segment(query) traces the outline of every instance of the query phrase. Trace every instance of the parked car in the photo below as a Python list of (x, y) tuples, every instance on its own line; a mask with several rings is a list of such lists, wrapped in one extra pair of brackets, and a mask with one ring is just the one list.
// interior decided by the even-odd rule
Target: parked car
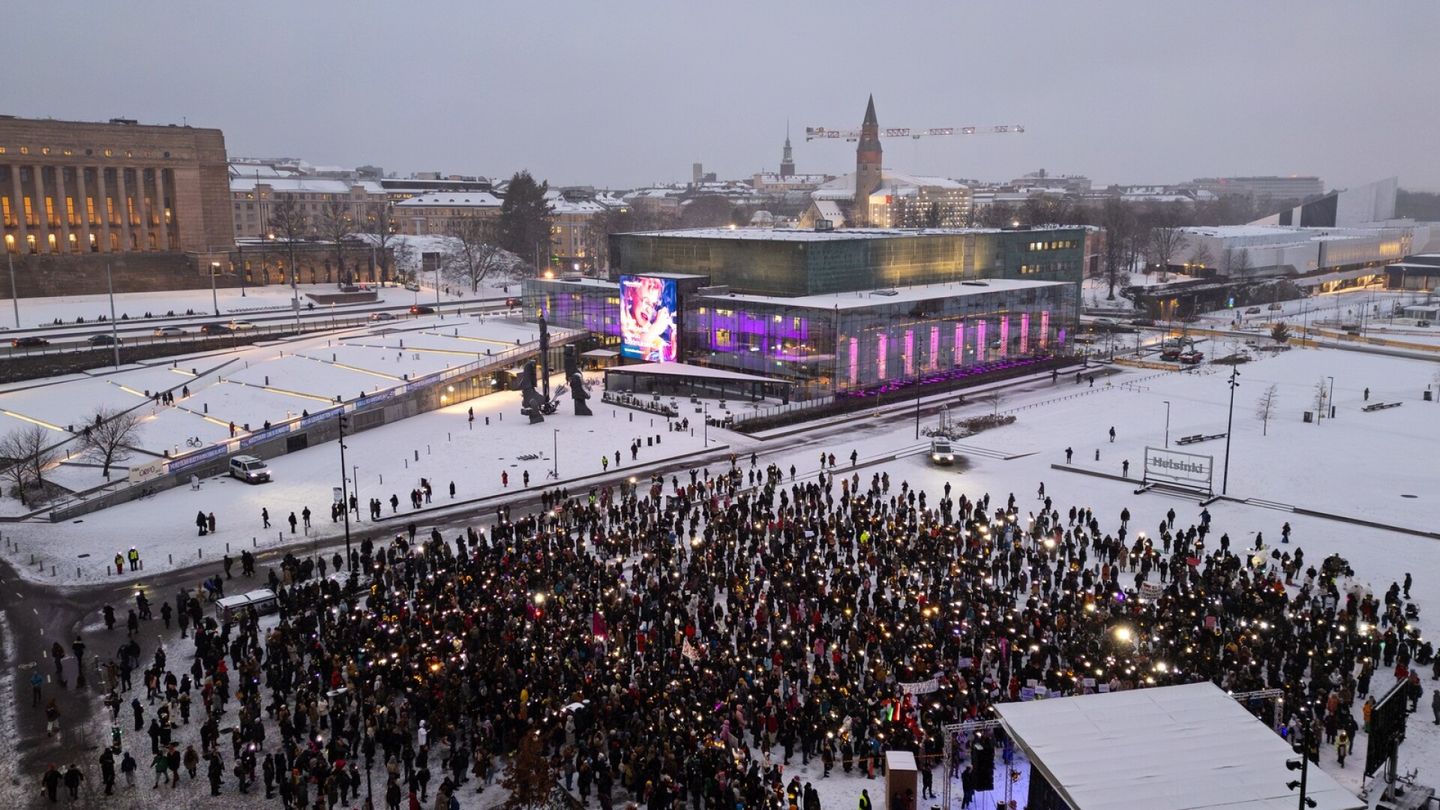
[(271, 481), (271, 472), (262, 460), (254, 456), (244, 455), (238, 455), (231, 458), (229, 464), (229, 474), (233, 477), (251, 484)]
[(156, 328), (153, 332), (153, 336), (164, 337), (181, 336), (187, 334), (185, 330), (178, 326), (164, 326)]
[(218, 335), (229, 334), (233, 331), (227, 325), (218, 323), (203, 324), (200, 328), (200, 333), (204, 335)]
[(1163, 348), (1160, 356), (1162, 360), (1169, 361), (1173, 361), (1178, 360), (1182, 353), (1181, 349), (1178, 347), (1166, 347)]
[(513, 308), (521, 306), (521, 299), (517, 297), (508, 297), (505, 302), (505, 306), (508, 308)]
[(1277, 302), (1268, 305), (1268, 309), (1272, 311), (1279, 311), (1284, 309), (1283, 305), (1282, 305)]
[(12, 347), (21, 348), (26, 348), (41, 347), (49, 345), (49, 341), (43, 338), (36, 336), (29, 336), (12, 339), (11, 343)]
[(409, 308), (409, 313), (415, 315), (434, 314), (435, 310), (434, 308), (430, 306), (417, 304)]
[(930, 458), (933, 463), (940, 466), (948, 466), (953, 464), (955, 460), (953, 448), (948, 439), (932, 439), (930, 451)]
[(1244, 309), (1244, 314), (1250, 315), (1255, 314), (1261, 314), (1262, 312), (1261, 308), (1257, 306), (1252, 306)]
[(122, 342), (117, 338), (108, 333), (98, 333), (88, 337), (87, 340), (91, 345), (100, 346), (118, 345)]
[(420, 286), (417, 282), (409, 281), (404, 284), (404, 289), (414, 292), (418, 292), (420, 290)]
[(388, 321), (395, 320), (396, 316), (392, 313), (388, 312), (374, 312), (369, 315), (369, 321)]
[(1203, 353), (1196, 351), (1190, 351), (1179, 354), (1178, 359), (1180, 363), (1187, 365), (1196, 365), (1200, 364), (1204, 357)]
[(256, 324), (248, 321), (240, 320), (232, 320), (227, 325), (230, 330), (235, 331), (247, 331), (257, 328)]
[(1416, 327), (1423, 328), (1427, 328), (1431, 326), (1431, 322), (1427, 320), (1418, 320), (1415, 325)]
[(1153, 318), (1134, 318), (1130, 322), (1132, 326), (1153, 327), (1157, 324)]

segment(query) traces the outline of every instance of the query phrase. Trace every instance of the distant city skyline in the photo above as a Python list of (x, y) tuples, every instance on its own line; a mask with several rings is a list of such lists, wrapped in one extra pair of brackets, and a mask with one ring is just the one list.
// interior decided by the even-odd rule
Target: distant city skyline
[(1419, 0), (1376, 5), (1220, 2), (1179, 6), (1126, 0), (1024, 7), (924, 2), (832, 2), (822, 7), (739, 1), (717, 8), (655, 2), (525, 4), (274, 2), (198, 7), (154, 0), (111, 7), (66, 0), (10, 9), (11, 63), (24, 66), (0, 95), (0, 114), (80, 120), (133, 119), (221, 128), (232, 156), (287, 156), (349, 167), (372, 163), (399, 175), (425, 171), (504, 178), (522, 168), (553, 184), (625, 188), (687, 180), (696, 161), (726, 180), (778, 169), (788, 120), (797, 172), (842, 174), (853, 169), (855, 143), (804, 141), (805, 126), (857, 127), (873, 92), (881, 127), (1024, 124), (1024, 135), (885, 140), (887, 169), (1000, 182), (1043, 168), (1055, 174), (1085, 174), (1098, 184), (1175, 183), (1208, 176), (1315, 175), (1335, 189), (1396, 175), (1405, 189), (1440, 190), (1440, 165), (1433, 148), (1440, 112), (1427, 93), (1440, 61), (1429, 39), (1440, 26), (1440, 4)]

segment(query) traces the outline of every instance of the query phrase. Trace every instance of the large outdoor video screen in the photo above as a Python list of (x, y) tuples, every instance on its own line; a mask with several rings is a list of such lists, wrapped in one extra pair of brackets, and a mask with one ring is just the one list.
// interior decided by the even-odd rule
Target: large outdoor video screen
[(674, 280), (643, 276), (627, 276), (620, 277), (620, 296), (621, 354), (625, 357), (651, 362), (669, 362), (678, 360), (679, 329), (678, 324), (679, 313), (677, 288)]

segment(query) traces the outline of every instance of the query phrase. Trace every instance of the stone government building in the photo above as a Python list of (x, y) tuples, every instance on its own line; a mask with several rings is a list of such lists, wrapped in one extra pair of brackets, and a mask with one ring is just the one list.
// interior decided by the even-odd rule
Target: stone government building
[[(208, 287), (211, 263), (220, 263), (217, 286), (234, 286), (240, 282), (230, 270), (235, 239), (225, 141), (221, 130), (174, 125), (143, 125), (129, 119), (112, 119), (107, 123), (77, 122), (0, 116), (0, 223), (5, 251), (14, 263), (17, 292), (21, 297), (103, 293), (106, 288), (105, 267), (111, 264), (117, 292)], [(9, 284), (0, 284), (0, 297), (9, 297)]]

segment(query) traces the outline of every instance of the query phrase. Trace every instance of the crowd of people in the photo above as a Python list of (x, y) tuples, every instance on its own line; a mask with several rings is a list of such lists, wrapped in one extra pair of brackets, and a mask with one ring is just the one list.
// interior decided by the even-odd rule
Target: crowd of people
[[(559, 783), (585, 805), (633, 802), (653, 810), (692, 808), (821, 810), (820, 793), (785, 770), (818, 758), (821, 773), (882, 774), (885, 749), (916, 752), (930, 797), (932, 768), (970, 777), (968, 735), (945, 739), (943, 724), (991, 716), (997, 702), (1209, 680), (1230, 691), (1281, 689), (1285, 699), (1251, 704), (1280, 733), (1303, 734), (1318, 757), (1320, 741), (1355, 741), (1357, 706), (1407, 680), (1419, 706), (1422, 666), (1440, 676), (1435, 650), (1419, 638), (1409, 579), (1374, 595), (1339, 558), (1308, 560), (1299, 542), (1275, 548), (1236, 543), (1201, 510), (1141, 528), (1126, 511), (1111, 515), (1053, 503), (1043, 490), (1022, 499), (919, 491), (882, 473), (848, 468), (823, 455), (820, 475), (804, 478), (753, 457), (621, 489), (547, 490), (538, 511), (515, 518), (502, 506), (489, 526), (453, 534), (408, 532), (380, 544), (364, 541), (347, 560), (287, 558), (267, 575), (278, 596), (278, 623), (248, 611), (230, 619), (210, 614), (204, 588), (175, 598), (186, 643), (143, 659), (134, 614), (103, 672), (115, 737), (98, 762), (103, 791), (166, 790), (202, 771), (213, 792), (257, 792), (290, 808), (460, 806), (460, 791), (492, 791), (507, 763), (516, 764), (507, 788), (524, 789), (527, 778)], [(135, 787), (136, 756), (154, 771), (154, 783)], [(46, 789), (72, 779), (45, 774)], [(528, 739), (536, 756), (515, 759)]]

